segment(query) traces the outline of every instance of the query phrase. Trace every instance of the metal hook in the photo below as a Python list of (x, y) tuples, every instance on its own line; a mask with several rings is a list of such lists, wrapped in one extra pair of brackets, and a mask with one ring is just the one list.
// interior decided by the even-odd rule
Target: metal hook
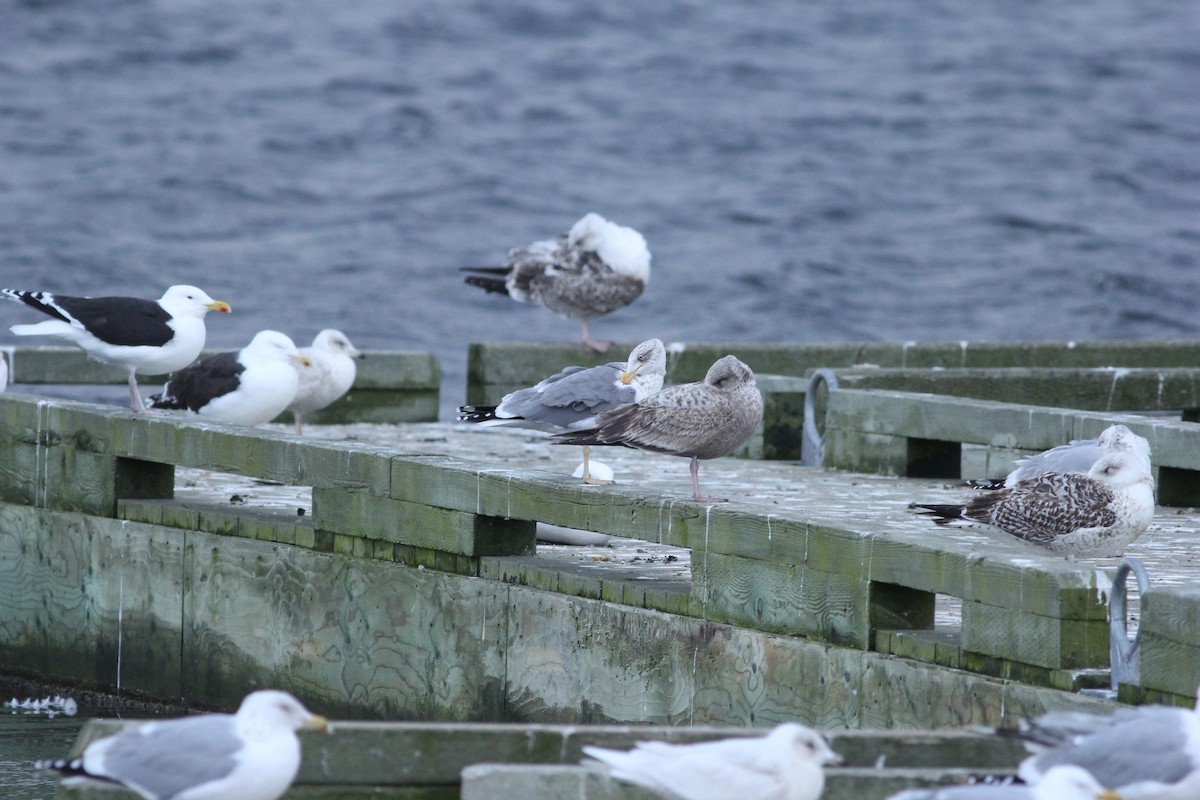
[(1132, 641), (1128, 637), (1126, 607), (1126, 584), (1129, 573), (1133, 572), (1137, 579), (1139, 596), (1143, 598), (1149, 587), (1149, 580), (1143, 564), (1138, 558), (1129, 557), (1119, 565), (1115, 574), (1109, 600), (1111, 687), (1115, 691), (1120, 683), (1135, 684), (1140, 683), (1140, 656), (1141, 626)]
[(815, 397), (821, 382), (825, 383), (828, 391), (836, 390), (838, 386), (836, 376), (832, 370), (819, 368), (812, 374), (805, 398), (801, 451), (801, 464), (808, 466), (824, 466), (824, 435), (818, 430), (816, 418)]

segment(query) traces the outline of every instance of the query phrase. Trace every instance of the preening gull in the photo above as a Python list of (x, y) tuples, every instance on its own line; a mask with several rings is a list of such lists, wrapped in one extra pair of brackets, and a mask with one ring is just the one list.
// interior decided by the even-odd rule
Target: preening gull
[(1122, 555), (1126, 546), (1140, 536), (1150, 524), (1154, 511), (1154, 486), (1149, 459), (1139, 452), (1129, 450), (1108, 453), (1095, 463), (1087, 474), (1052, 472), (1018, 482), (1015, 486), (976, 496), (965, 504), (910, 504), (934, 516), (936, 524), (997, 529), (1061, 554), (1099, 556)]
[(204, 346), (206, 335), (204, 316), (211, 310), (228, 313), (231, 307), (226, 303), (214, 300), (195, 286), (176, 285), (171, 287), (156, 301), (127, 297), (77, 297), (0, 288), (0, 295), (33, 308), (55, 318), (38, 323), (14, 325), (9, 329), (18, 336), (45, 335), (68, 339), (97, 360), (127, 369), (132, 411), (146, 411), (136, 383), (136, 374), (165, 374), (185, 367), (197, 358)]
[(1126, 797), (1104, 787), (1086, 769), (1070, 766), (1060, 766), (1051, 770), (1034, 785), (1005, 784), (981, 784), (924, 789), (910, 789), (890, 796), (888, 800), (1122, 800)]
[(598, 414), (594, 428), (556, 435), (556, 444), (599, 445), (618, 445), (670, 454), (689, 458), (694, 500), (701, 502), (726, 502), (725, 498), (705, 498), (699, 492), (698, 461), (728, 455), (748, 440), (762, 422), (763, 404), (751, 368), (730, 354), (712, 364), (703, 381), (668, 387), (637, 402)]
[(596, 213), (589, 213), (573, 225), (568, 233), (511, 250), (502, 267), (464, 269), (475, 274), (465, 278), (465, 282), (491, 293), (505, 293), (517, 301), (537, 305), (564, 317), (581, 320), (583, 343), (598, 352), (605, 352), (612, 343), (592, 340), (588, 331), (589, 319), (607, 314), (631, 303), (641, 295), (650, 277), (651, 256), (643, 236), (637, 230), (612, 223)]
[(1017, 466), (1001, 481), (977, 480), (968, 482), (976, 488), (989, 489), (1010, 488), (1020, 481), (1051, 472), (1070, 472), (1087, 473), (1098, 459), (1109, 452), (1128, 450), (1141, 453), (1149, 458), (1151, 454), (1149, 442), (1145, 438), (1133, 433), (1124, 425), (1116, 424), (1105, 429), (1097, 439), (1077, 440), (1016, 461)]
[(149, 402), (152, 407), (162, 409), (188, 410), (212, 420), (249, 426), (253, 426), (272, 420), (286, 409), (295, 396), (299, 381), (298, 369), (310, 366), (310, 360), (299, 353), (291, 339), (279, 331), (265, 330), (258, 333), (247, 346), (238, 351), (214, 355), (171, 375), (160, 394), (152, 395)]
[(363, 354), (355, 348), (345, 334), (335, 329), (324, 329), (316, 336), (311, 347), (300, 348), (300, 354), (309, 358), (311, 363), (299, 371), (299, 382), (295, 396), (287, 408), (293, 412), (296, 436), (302, 435), (302, 414), (325, 408), (343, 396), (351, 388), (356, 376), (356, 359), (362, 358)]
[(41, 768), (53, 769), (74, 777), (90, 777), (122, 784), (148, 800), (272, 800), (283, 795), (295, 777), (300, 764), (300, 744), (295, 732), (301, 729), (326, 730), (326, 719), (311, 713), (289, 693), (273, 690), (259, 690), (246, 696), (236, 714), (210, 714), (143, 723), (91, 743), (78, 759), (39, 763)]
[(1100, 782), (1114, 790), (1127, 800), (1162, 799), (1182, 800), (1200, 797), (1200, 711), (1189, 709), (1152, 705), (1120, 709), (1111, 717), (1077, 714), (1048, 714), (1026, 723), (1016, 732), (1033, 754), (1024, 760), (1017, 771), (1021, 778), (1030, 782), (1041, 780), (1060, 765), (1069, 764), (1085, 768)]
[(762, 737), (743, 737), (691, 744), (673, 744), (655, 741), (638, 743), (632, 751), (619, 751), (590, 746), (583, 747), (584, 753), (605, 765), (616, 779), (646, 787), (676, 800), (817, 800), (824, 788), (823, 766), (842, 763), (842, 758), (831, 750), (820, 734), (800, 724), (784, 722)]
[[(636, 346), (625, 363), (613, 362), (589, 368), (570, 366), (531, 387), (507, 394), (496, 406), (460, 406), (459, 419), (487, 426), (506, 425), (549, 431), (564, 431), (586, 429), (596, 424), (597, 414), (639, 401), (661, 390), (666, 370), (666, 351), (661, 339), (649, 339)], [(590, 475), (589, 448), (584, 445), (582, 478), (585, 483), (611, 483), (611, 476), (600, 478)]]

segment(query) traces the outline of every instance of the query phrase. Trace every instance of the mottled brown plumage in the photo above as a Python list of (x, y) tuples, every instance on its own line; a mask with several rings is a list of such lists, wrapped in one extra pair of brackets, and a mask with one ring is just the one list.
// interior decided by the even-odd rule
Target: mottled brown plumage
[(636, 403), (599, 414), (593, 429), (557, 435), (557, 444), (600, 445), (619, 445), (690, 458), (694, 500), (704, 502), (725, 502), (724, 498), (706, 498), (700, 495), (698, 481), (698, 460), (727, 456), (749, 439), (761, 422), (763, 409), (762, 400), (751, 369), (732, 355), (727, 355), (713, 364), (703, 381), (669, 387)]

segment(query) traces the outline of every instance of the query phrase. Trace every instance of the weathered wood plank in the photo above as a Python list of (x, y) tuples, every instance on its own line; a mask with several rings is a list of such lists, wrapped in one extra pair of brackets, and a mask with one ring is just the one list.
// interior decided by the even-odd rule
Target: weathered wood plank
[(979, 602), (963, 603), (962, 614), (962, 649), (966, 652), (979, 653), (1052, 669), (1070, 669), (1108, 667), (1109, 649), (1109, 626), (1105, 620), (1063, 620), (994, 606)]

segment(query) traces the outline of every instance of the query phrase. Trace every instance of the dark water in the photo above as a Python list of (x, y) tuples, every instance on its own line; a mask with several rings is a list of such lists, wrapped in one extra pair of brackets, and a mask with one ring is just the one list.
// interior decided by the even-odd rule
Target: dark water
[(8, 800), (51, 800), (55, 797), (58, 782), (53, 774), (36, 770), (33, 765), (39, 760), (65, 757), (85, 721), (83, 717), (58, 716), (53, 718), (38, 714), (9, 713), (7, 708), (0, 715), (0, 796)]
[[(654, 255), (654, 277), (641, 301), (593, 325), (596, 335), (629, 340), (736, 340), (1136, 338), (1198, 337), (1200, 222), (1200, 5), (1172, 0), (1014, 0), (1002, 3), (883, 0), (855, 2), (455, 2), (224, 0), (9, 0), (0, 14), (0, 284), (68, 292), (158, 295), (167, 284), (192, 281), (235, 306), (233, 317), (210, 320), (210, 345), (236, 348), (262, 327), (281, 328), (304, 342), (323, 326), (341, 326), (359, 346), (434, 350), (445, 364), (445, 408), (461, 399), (466, 342), (488, 339), (574, 339), (578, 324), (462, 286), (457, 266), (497, 263), (511, 246), (562, 231), (589, 209), (644, 231)], [(14, 306), (0, 310), (3, 325), (31, 318)]]

